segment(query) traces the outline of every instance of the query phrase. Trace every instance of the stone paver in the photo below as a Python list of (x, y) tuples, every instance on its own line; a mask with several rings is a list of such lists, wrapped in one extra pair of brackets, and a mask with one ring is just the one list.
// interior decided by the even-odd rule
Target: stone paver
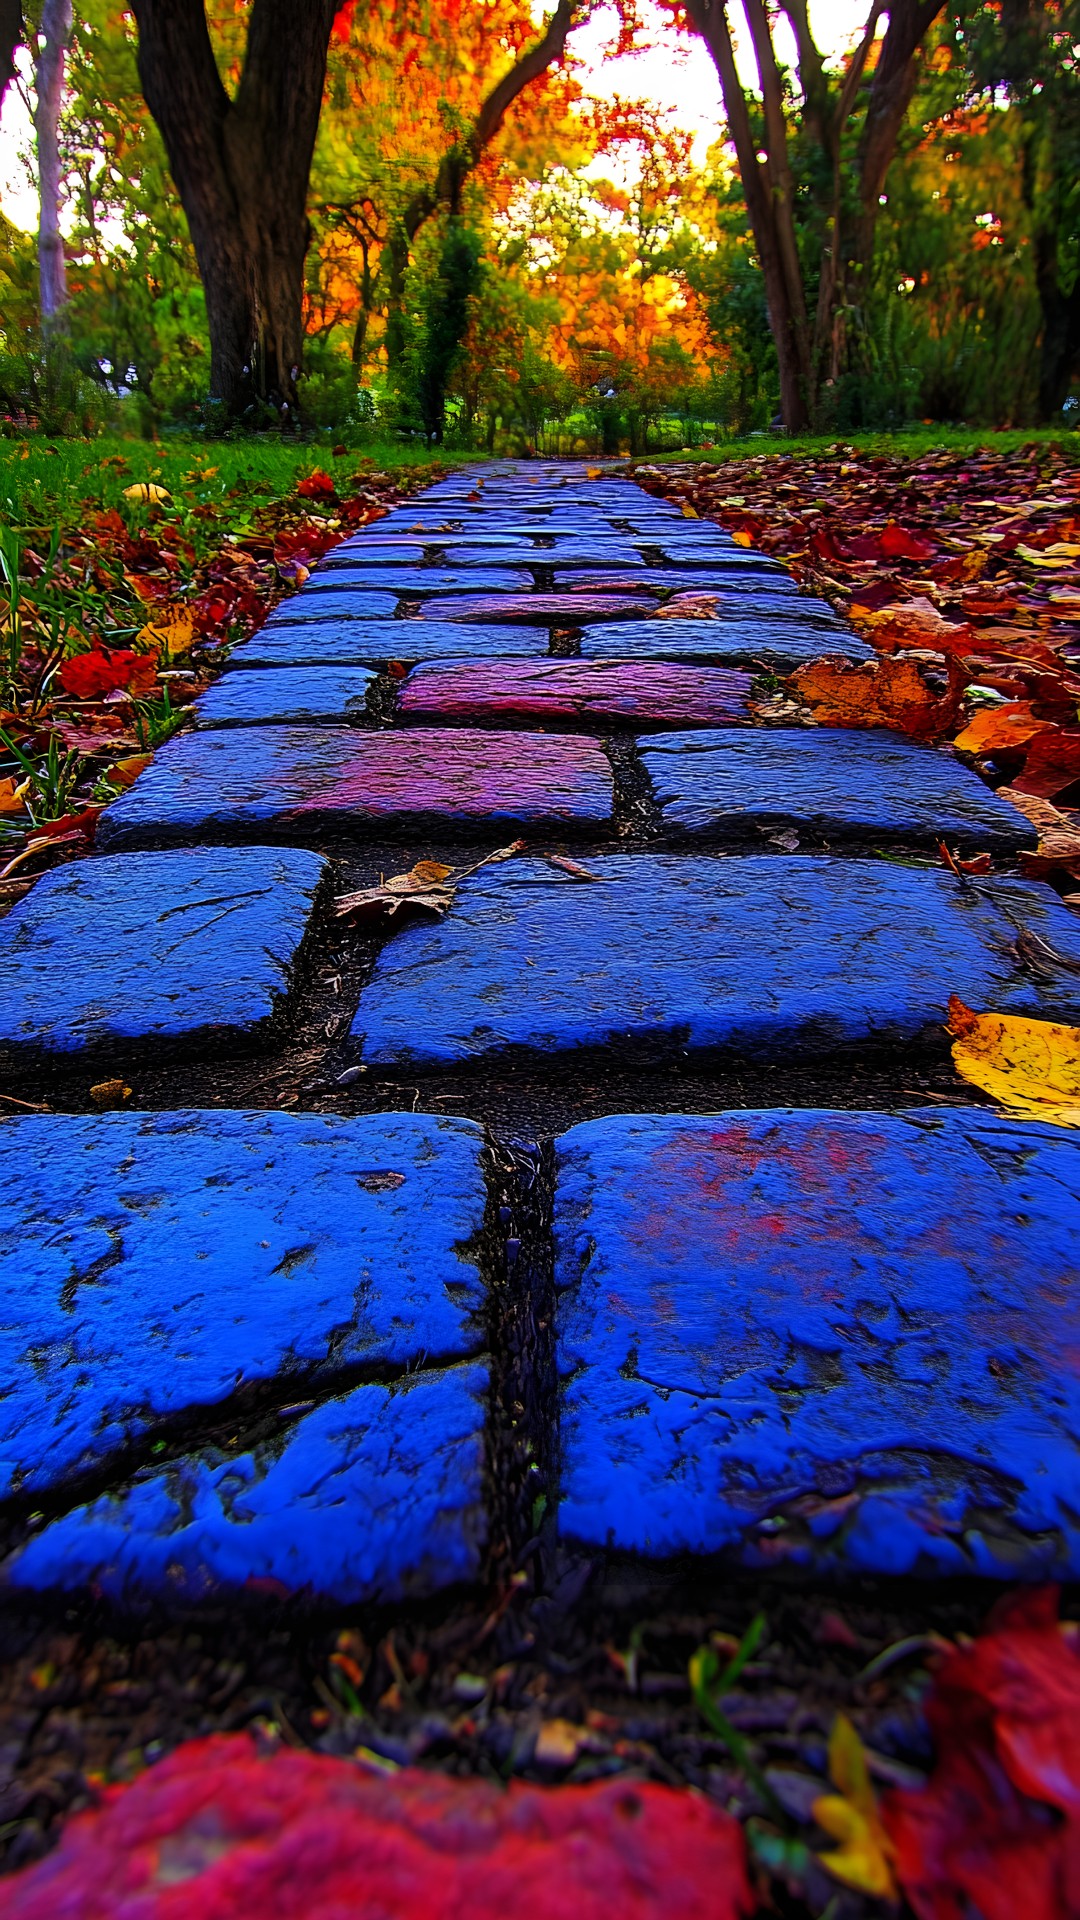
[(0, 1072), (34, 1063), (75, 1064), (86, 1054), (234, 1049), (261, 1041), (284, 1012), (294, 985), (296, 964), (328, 866), (314, 853), (255, 847), (143, 853), (75, 863), (52, 871), (0, 923)]
[(323, 1604), (380, 1604), (426, 1597), (446, 1587), (477, 1581), (488, 1528), (483, 1501), (485, 1367), (475, 1364), (412, 1377), (389, 1387), (370, 1383), (319, 1407), (283, 1433), (241, 1452), (202, 1449), (57, 1519), (0, 1567), (0, 1579), (17, 1592), (93, 1592), (126, 1609), (163, 1601), (174, 1607), (262, 1594), (278, 1603), (290, 1597)]
[[(401, 1074), (401, 1104), (471, 1099), (474, 1068), (566, 1079), (573, 1065), (614, 1065), (625, 1088), (639, 1066), (735, 1063), (751, 1089), (756, 1065), (850, 1069), (853, 1100), (868, 1058), (896, 1080), (913, 1049), (944, 1060), (946, 1002), (1080, 1021), (1080, 923), (1043, 884), (873, 857), (939, 838), (1007, 861), (1035, 839), (1028, 823), (951, 755), (884, 734), (749, 726), (752, 675), (821, 655), (873, 656), (825, 602), (799, 593), (779, 563), (585, 465), (507, 463), (448, 477), (336, 549), (233, 657), (182, 733), (100, 818), (96, 857), (47, 875), (0, 926), (0, 1069), (147, 1049), (153, 1102), (170, 1098), (167, 1051), (264, 1040), (321, 949), (303, 945), (329, 863), (308, 849), (323, 842), (383, 870), (383, 843), (398, 839), (402, 865), (534, 831), (538, 850), (466, 876), (446, 918), (389, 922), (362, 990), (346, 965), (347, 1041), (331, 1022), (310, 1071), (386, 1096), (377, 1069)], [(478, 1126), (412, 1111), (358, 1119), (187, 1107), (174, 1111), (5, 1118), (0, 1221), (0, 1490), (20, 1519), (0, 1580), (12, 1594), (86, 1596), (129, 1609), (294, 1600), (326, 1608), (398, 1603), (485, 1579), (502, 1428), (487, 1421), (489, 1376), (504, 1401), (507, 1354), (485, 1281), (503, 1271), (505, 1219)], [(1080, 1136), (946, 1105), (904, 1114), (812, 1111), (616, 1116), (571, 1129), (558, 1143), (555, 1239), (559, 1402), (544, 1408), (562, 1541), (588, 1555), (711, 1556), (818, 1577), (972, 1573), (1060, 1580), (1080, 1573), (1076, 1269)], [(717, 618), (668, 617), (657, 601), (671, 592), (716, 596)], [(843, 851), (782, 853), (762, 837), (781, 827)], [(328, 1083), (309, 1077), (306, 1024), (298, 1100)]]
[[(305, 592), (303, 606), (319, 609), (317, 613), (304, 611), (303, 618), (326, 617), (326, 608), (332, 615), (335, 605), (371, 590), (406, 595), (444, 593), (475, 590), (494, 593), (532, 590), (532, 574), (520, 567), (497, 567), (489, 561), (472, 568), (446, 566), (435, 563), (412, 566), (385, 564), (368, 566), (356, 558), (348, 568), (343, 566), (326, 573), (315, 572)], [(275, 612), (286, 617), (299, 609), (296, 596), (282, 604)]]
[(444, 621), (508, 622), (568, 626), (625, 619), (629, 615), (644, 612), (651, 603), (652, 597), (645, 588), (633, 593), (629, 590), (613, 594), (566, 593), (562, 594), (533, 593), (504, 597), (462, 594), (453, 598), (438, 597), (425, 601), (418, 611), (421, 618)]
[(376, 677), (371, 669), (360, 667), (318, 667), (307, 666), (253, 671), (233, 671), (222, 676), (195, 702), (194, 717), (197, 728), (214, 728), (263, 724), (328, 724), (362, 716), (366, 710), (368, 693)]
[(482, 654), (505, 657), (526, 657), (548, 653), (548, 629), (472, 624), (467, 628), (447, 622), (385, 619), (353, 624), (316, 622), (273, 629), (265, 627), (231, 652), (229, 670), (298, 666), (361, 665), (380, 666), (392, 661), (416, 661)]
[(1075, 1259), (1080, 1236), (1080, 1143), (1067, 1131), (974, 1111), (897, 1114), (744, 1111), (707, 1117), (635, 1115), (582, 1124), (559, 1141), (556, 1207), (559, 1366), (563, 1385), (561, 1532), (590, 1546), (658, 1556), (725, 1552), (747, 1564), (882, 1575), (990, 1573), (1009, 1578), (1075, 1578), (1080, 1569), (1080, 1534), (1075, 1495), (1080, 1463), (1080, 1385), (1073, 1359), (1080, 1333)]
[(98, 844), (113, 847), (205, 836), (250, 835), (269, 828), (370, 827), (372, 823), (435, 821), (469, 826), (549, 821), (576, 825), (607, 822), (613, 806), (612, 772), (600, 746), (581, 737), (430, 729), (410, 733), (264, 726), (242, 734), (231, 731), (199, 733), (168, 741), (136, 784), (103, 813), (98, 830)]
[(302, 601), (299, 594), (282, 601), (268, 617), (264, 628), (274, 630), (300, 623), (332, 619), (339, 622), (354, 622), (393, 618), (398, 608), (399, 593), (386, 590), (332, 592), (322, 585), (305, 588)]
[(857, 659), (873, 658), (871, 649), (846, 627), (824, 631), (821, 625), (786, 612), (774, 615), (765, 607), (741, 616), (724, 614), (716, 619), (655, 618), (615, 623), (600, 633), (587, 632), (581, 640), (581, 657), (620, 656), (636, 659), (716, 660), (763, 667), (788, 666), (829, 653)]
[(0, 1492), (52, 1490), (161, 1429), (172, 1432), (186, 1419), (275, 1383), (279, 1404), (300, 1401), (350, 1367), (394, 1372), (474, 1356), (483, 1348), (483, 1291), (475, 1248), (485, 1212), (480, 1129), (468, 1122), (408, 1113), (351, 1119), (272, 1113), (183, 1110), (169, 1113), (21, 1117), (6, 1124), (0, 1250), (4, 1310), (0, 1330)]
[[(638, 854), (589, 857), (597, 883), (586, 886), (528, 859), (479, 873), (462, 884), (453, 912), (437, 925), (409, 925), (383, 947), (352, 1026), (365, 1063), (419, 1067), (479, 1061), (518, 1048), (535, 1054), (598, 1047), (627, 1060), (720, 1048), (759, 1060), (810, 1058), (859, 1044), (938, 1043), (952, 991), (970, 1006), (1080, 1019), (1080, 922), (1045, 888), (1018, 880), (963, 888), (950, 873), (866, 861), (769, 855), (739, 859)], [(1030, 928), (1077, 969), (1037, 978), (1019, 968), (1010, 951), (1022, 926)]]
[(727, 839), (772, 826), (793, 825), (824, 837), (899, 838), (914, 841), (939, 839), (1006, 852), (1036, 845), (1037, 835), (1023, 815), (950, 754), (884, 733), (795, 729), (660, 734), (643, 746), (641, 758), (662, 811), (665, 826), (681, 833)]
[(708, 726), (746, 715), (752, 676), (732, 670), (651, 663), (559, 660), (520, 663), (487, 661), (435, 662), (413, 669), (399, 695), (399, 711), (408, 718), (459, 718), (516, 715), (525, 718), (571, 718), (665, 723), (677, 718), (682, 724)]

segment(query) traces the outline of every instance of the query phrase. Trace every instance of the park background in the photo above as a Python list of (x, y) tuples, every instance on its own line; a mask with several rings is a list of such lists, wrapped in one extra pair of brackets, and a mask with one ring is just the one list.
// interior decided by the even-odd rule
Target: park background
[[(167, 156), (200, 117), (181, 71), (166, 75), (155, 121), (142, 94), (133, 14), (107, 0), (33, 2), (3, 110), (0, 252), (0, 412), (10, 432), (163, 434), (305, 423), (355, 447), (441, 443), (454, 452), (631, 452), (714, 447), (781, 422), (800, 433), (1070, 426), (1080, 334), (1080, 8), (972, 0), (866, 9), (850, 0), (747, 11), (673, 0), (599, 6), (567, 0), (546, 17), (518, 0), (409, 9), (346, 3), (330, 25), (326, 83), (305, 201), (310, 227), (285, 298), (302, 305), (302, 348), (275, 314), (263, 364), (227, 375), (213, 364), (200, 270)], [(262, 148), (239, 192), (254, 223), (262, 196), (304, 195), (303, 166), (285, 133)], [(236, 96), (251, 9), (231, 3), (208, 9), (219, 74)], [(728, 26), (736, 64), (720, 88)]]

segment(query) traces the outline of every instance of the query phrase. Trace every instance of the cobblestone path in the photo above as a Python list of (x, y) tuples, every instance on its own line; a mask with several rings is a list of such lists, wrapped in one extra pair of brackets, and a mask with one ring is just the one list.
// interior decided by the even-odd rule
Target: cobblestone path
[[(817, 1574), (1080, 1576), (1079, 1155), (1074, 1135), (970, 1106), (947, 1071), (946, 1000), (1080, 1021), (1080, 925), (1049, 889), (1016, 877), (1015, 856), (1035, 838), (1025, 820), (951, 756), (889, 736), (749, 726), (750, 676), (828, 651), (864, 658), (863, 644), (771, 563), (616, 478), (530, 462), (450, 477), (335, 550), (202, 698), (195, 721), (102, 817), (97, 858), (49, 874), (0, 926), (0, 1063), (6, 1088), (54, 1107), (4, 1120), (0, 1445), (7, 1591), (181, 1606), (236, 1596), (350, 1604), (430, 1597), (521, 1557), (538, 1528), (613, 1568), (701, 1557)], [(335, 922), (330, 895), (431, 858), (464, 869), (520, 836), (527, 850), (465, 876), (447, 915)], [(925, 859), (937, 839), (994, 852), (994, 877), (963, 883)], [(124, 1110), (95, 1112), (88, 1088), (129, 1073), (136, 1091)], [(299, 1091), (281, 1111), (273, 1074), (304, 1030)], [(679, 616), (677, 595), (717, 595), (719, 619)], [(947, 1091), (908, 1094), (928, 1062)], [(1033, 969), (1027, 929), (1056, 957)]]

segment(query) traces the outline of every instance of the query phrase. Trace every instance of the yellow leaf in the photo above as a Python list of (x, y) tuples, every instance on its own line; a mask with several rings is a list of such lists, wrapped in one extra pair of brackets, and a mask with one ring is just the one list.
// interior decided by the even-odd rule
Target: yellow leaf
[(1080, 1127), (1080, 1028), (1018, 1016), (973, 1012), (954, 994), (949, 999), (949, 1029), (954, 1036), (952, 1055), (957, 1071), (965, 1080), (991, 1095), (1013, 1113), (1067, 1127)]
[(875, 1897), (896, 1899), (896, 1889), (891, 1864), (894, 1850), (878, 1814), (876, 1797), (869, 1778), (864, 1749), (852, 1724), (844, 1715), (836, 1716), (829, 1742), (829, 1773), (838, 1793), (820, 1796), (813, 1804), (813, 1814), (819, 1825), (840, 1844), (836, 1850), (818, 1856), (827, 1870), (844, 1884)]
[(150, 505), (156, 505), (169, 500), (171, 497), (168, 490), (154, 483), (136, 482), (123, 490), (123, 497), (130, 500), (144, 502)]
[(683, 501), (681, 509), (683, 516), (692, 519), (700, 517), (695, 508), (689, 502)]
[(598, 467), (590, 467), (586, 469), (586, 478), (592, 480), (602, 477), (603, 469)]
[(122, 758), (110, 768), (108, 778), (126, 788), (131, 785), (152, 759), (152, 754), (139, 754)]
[(1045, 550), (1036, 550), (1020, 542), (1016, 550), (1019, 555), (1029, 563), (1040, 567), (1059, 568), (1070, 566), (1076, 558), (1080, 557), (1080, 545), (1068, 543), (1056, 543)]
[(752, 544), (752, 536), (748, 533), (742, 530), (738, 530), (732, 533), (732, 539), (735, 544), (748, 549)]
[(155, 619), (140, 630), (135, 643), (137, 649), (156, 652), (159, 656), (171, 659), (187, 656), (196, 634), (195, 625), (186, 607), (182, 605), (164, 605), (157, 610)]
[(23, 796), (27, 782), (19, 783), (12, 778), (0, 779), (0, 814), (24, 814)]

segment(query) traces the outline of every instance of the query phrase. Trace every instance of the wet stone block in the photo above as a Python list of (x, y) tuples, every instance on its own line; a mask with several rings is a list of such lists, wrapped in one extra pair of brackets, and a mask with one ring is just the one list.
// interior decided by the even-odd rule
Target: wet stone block
[[(604, 569), (620, 576), (627, 572), (644, 572), (644, 560), (631, 546), (614, 546), (607, 552), (599, 538), (589, 543), (588, 549), (576, 549), (568, 543), (564, 547), (538, 546), (517, 548), (513, 564), (531, 567)], [(455, 560), (462, 564), (481, 559), (483, 549), (463, 549), (455, 553)], [(537, 537), (547, 537), (546, 529), (537, 527)], [(620, 590), (624, 583), (619, 579)]]
[(353, 622), (378, 619), (392, 619), (396, 612), (399, 596), (397, 592), (349, 589), (341, 591), (311, 585), (278, 605), (269, 616), (262, 631), (275, 631), (310, 622), (314, 624), (323, 621)]
[(358, 1365), (389, 1372), (473, 1355), (482, 1349), (483, 1290), (476, 1247), (485, 1217), (481, 1130), (470, 1122), (407, 1114), (348, 1119), (274, 1113), (184, 1110), (158, 1114), (19, 1117), (5, 1131), (0, 1228), (0, 1497), (52, 1487), (100, 1465), (160, 1426), (172, 1431), (193, 1413), (272, 1386), (282, 1405), (303, 1398), (311, 1385)]
[(609, 819), (613, 803), (612, 773), (602, 750), (593, 742), (570, 736), (498, 733), (459, 729), (386, 732), (263, 726), (241, 735), (231, 731), (190, 734), (167, 743), (134, 786), (100, 816), (98, 844), (113, 846), (208, 836), (241, 837), (275, 829), (295, 835), (327, 826), (350, 827), (435, 820), (470, 826), (536, 822), (595, 823)]
[(317, 585), (325, 584), (324, 575), (350, 570), (358, 566), (380, 566), (403, 567), (410, 564), (420, 566), (426, 564), (428, 541), (426, 536), (410, 539), (402, 534), (377, 540), (362, 538), (354, 542), (345, 542), (330, 551), (318, 561), (312, 570), (311, 577)]
[(950, 754), (881, 732), (861, 734), (840, 729), (794, 729), (659, 735), (642, 748), (642, 759), (668, 828), (689, 834), (731, 838), (778, 825), (793, 825), (825, 838), (886, 836), (916, 842), (940, 839), (1006, 852), (1036, 845), (1037, 835), (1023, 815)]
[(456, 655), (533, 656), (548, 653), (547, 630), (476, 624), (466, 629), (447, 622), (410, 620), (384, 621), (340, 625), (316, 623), (309, 626), (269, 630), (265, 628), (231, 652), (228, 669), (283, 667), (297, 665), (380, 665), (389, 661), (440, 659)]
[(408, 717), (463, 718), (502, 714), (535, 717), (626, 720), (708, 726), (746, 714), (751, 675), (732, 670), (651, 663), (562, 660), (504, 663), (481, 660), (457, 663), (435, 663), (415, 668), (399, 695), (399, 710)]
[(583, 593), (552, 594), (534, 593), (502, 598), (463, 594), (455, 598), (437, 598), (426, 601), (419, 610), (420, 618), (447, 621), (513, 622), (564, 626), (623, 619), (629, 614), (640, 614), (651, 604), (652, 596), (645, 590), (638, 594), (591, 595)]
[(873, 658), (871, 649), (841, 622), (834, 628), (785, 613), (773, 614), (763, 606), (758, 612), (739, 617), (724, 615), (717, 619), (654, 618), (614, 624), (601, 634), (587, 632), (581, 641), (581, 657), (613, 656), (729, 662), (753, 666), (796, 664), (829, 653), (859, 660)]
[(1080, 1572), (1080, 1533), (1075, 1494), (1080, 1467), (1080, 1384), (1073, 1359), (1080, 1336), (1075, 1254), (1080, 1236), (1080, 1143), (1067, 1131), (978, 1111), (920, 1111), (897, 1115), (803, 1111), (619, 1117), (575, 1127), (559, 1141), (556, 1205), (563, 1535), (590, 1545), (654, 1557), (721, 1553), (752, 1567), (789, 1566), (819, 1573), (1072, 1579)]
[(332, 724), (348, 717), (359, 719), (366, 710), (367, 693), (376, 678), (374, 671), (361, 667), (305, 667), (227, 672), (196, 701), (194, 709), (195, 724), (200, 729), (268, 724)]
[(258, 1596), (326, 1604), (386, 1603), (418, 1598), (478, 1579), (487, 1532), (483, 1490), (486, 1366), (473, 1364), (410, 1376), (394, 1385), (367, 1384), (327, 1403), (242, 1453), (204, 1448), (72, 1511), (43, 1529), (0, 1568), (0, 1584), (19, 1592), (91, 1592), (132, 1611), (155, 1601), (180, 1606)]
[(145, 853), (77, 862), (44, 875), (0, 924), (0, 1070), (9, 1071), (35, 1064), (77, 1064), (83, 1055), (171, 1053), (177, 1050), (235, 1050), (264, 1040), (287, 1007), (298, 958), (328, 865), (312, 853), (256, 847)]
[(400, 567), (385, 565), (366, 567), (357, 556), (348, 567), (341, 567), (326, 575), (318, 574), (287, 604), (289, 615), (302, 616), (307, 606), (316, 601), (321, 604), (329, 593), (347, 598), (358, 591), (377, 590), (409, 595), (469, 590), (489, 592), (528, 591), (532, 585), (531, 573), (494, 566), (489, 555), (478, 564), (472, 568), (447, 567), (434, 564)]
[[(478, 1061), (516, 1048), (535, 1053), (602, 1048), (623, 1060), (669, 1058), (716, 1048), (759, 1060), (821, 1056), (849, 1046), (928, 1044), (943, 1050), (947, 1000), (954, 991), (969, 1005), (1075, 1021), (1080, 1015), (1080, 924), (1048, 889), (1018, 880), (961, 888), (951, 874), (862, 861), (768, 855), (744, 858), (590, 855), (587, 864), (599, 883), (583, 884), (529, 859), (481, 872), (461, 885), (453, 911), (437, 926), (411, 924), (383, 947), (352, 1024), (364, 1062), (415, 1067)], [(1028, 927), (1077, 968), (1038, 979), (1019, 969), (1012, 952), (1020, 926)]]

